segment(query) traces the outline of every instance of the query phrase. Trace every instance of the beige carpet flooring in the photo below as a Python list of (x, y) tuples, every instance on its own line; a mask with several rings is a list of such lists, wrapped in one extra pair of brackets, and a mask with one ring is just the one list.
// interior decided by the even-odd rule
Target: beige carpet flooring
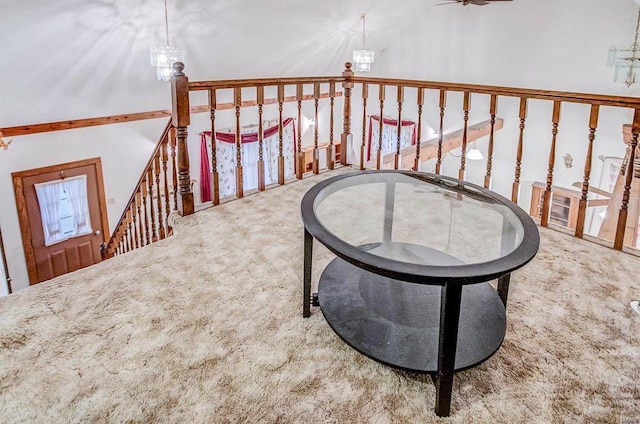
[[(260, 193), (177, 220), (175, 237), (0, 299), (0, 423), (153, 422), (188, 423), (233, 422), (266, 423), (560, 423), (640, 423), (640, 316), (629, 308), (629, 302), (640, 295), (640, 258), (541, 228), (541, 247), (536, 259), (512, 276), (506, 340), (496, 354), (480, 366), (455, 375), (451, 418), (438, 419), (433, 412), (435, 389), (428, 376), (399, 372), (368, 359), (346, 345), (334, 334), (316, 307), (308, 320), (301, 317), (302, 269), (302, 225), (298, 205), (308, 187), (332, 174), (327, 173)], [(316, 244), (315, 280), (331, 255)]]

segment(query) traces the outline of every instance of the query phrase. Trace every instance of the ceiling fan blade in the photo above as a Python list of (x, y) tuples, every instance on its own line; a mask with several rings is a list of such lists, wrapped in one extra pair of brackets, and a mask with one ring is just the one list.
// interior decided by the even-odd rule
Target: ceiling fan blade
[(435, 4), (435, 6), (447, 5), (450, 4), (460, 3), (463, 1), (461, 0), (452, 0), (447, 2)]

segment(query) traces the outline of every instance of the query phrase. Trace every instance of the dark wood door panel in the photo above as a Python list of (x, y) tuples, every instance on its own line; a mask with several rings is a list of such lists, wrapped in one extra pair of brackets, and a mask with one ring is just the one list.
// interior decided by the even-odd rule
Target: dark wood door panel
[[(20, 172), (12, 174), (22, 234), (30, 281), (32, 285), (101, 261), (100, 243), (106, 242), (104, 235), (109, 233), (100, 158), (91, 159)], [(85, 174), (87, 178), (87, 197), (92, 233), (78, 236), (54, 244), (50, 246), (45, 246), (45, 237), (35, 184), (71, 178)]]

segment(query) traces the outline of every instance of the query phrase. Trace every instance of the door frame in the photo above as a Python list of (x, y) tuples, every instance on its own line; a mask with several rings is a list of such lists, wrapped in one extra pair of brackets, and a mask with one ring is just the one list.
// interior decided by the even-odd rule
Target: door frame
[(106, 206), (104, 185), (101, 162), (99, 157), (92, 158), (22, 171), (11, 173), (12, 177), (16, 203), (22, 239), (29, 279), (29, 284), (32, 285), (37, 281), (37, 272), (35, 256), (35, 252), (32, 243), (32, 237), (28, 214), (26, 199), (24, 193), (24, 178), (52, 172), (61, 172), (61, 176), (65, 170), (86, 166), (94, 166), (96, 173), (98, 195), (98, 199), (100, 214), (100, 225), (102, 237), (104, 243), (108, 242), (109, 231), (108, 218)]

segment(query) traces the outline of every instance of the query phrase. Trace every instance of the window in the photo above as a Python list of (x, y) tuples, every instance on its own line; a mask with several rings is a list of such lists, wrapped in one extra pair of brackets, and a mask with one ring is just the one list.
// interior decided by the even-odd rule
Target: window
[(34, 185), (36, 190), (40, 211), (46, 247), (70, 238), (92, 233), (87, 194), (87, 175), (82, 175), (74, 177), (47, 182)]

